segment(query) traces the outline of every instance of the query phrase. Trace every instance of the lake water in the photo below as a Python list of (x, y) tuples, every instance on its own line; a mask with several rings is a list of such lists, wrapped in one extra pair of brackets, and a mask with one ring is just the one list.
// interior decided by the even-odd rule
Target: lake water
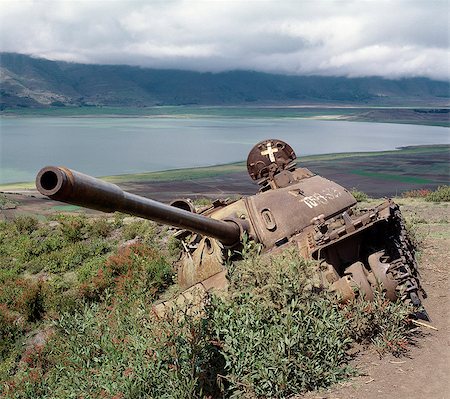
[(443, 127), (339, 121), (326, 121), (290, 118), (203, 118), (199, 117), (181, 118), (174, 117), (162, 118), (138, 117), (134, 118), (110, 117), (81, 118), (47, 117), (2, 117), (0, 121), (0, 184), (9, 182), (32, 181), (40, 168), (47, 165), (63, 165), (96, 176), (133, 173), (227, 163), (244, 160), (254, 144), (266, 138), (279, 138), (289, 143), (294, 149), (298, 156), (323, 153), (388, 150), (407, 145), (436, 144), (449, 144), (450, 129)]

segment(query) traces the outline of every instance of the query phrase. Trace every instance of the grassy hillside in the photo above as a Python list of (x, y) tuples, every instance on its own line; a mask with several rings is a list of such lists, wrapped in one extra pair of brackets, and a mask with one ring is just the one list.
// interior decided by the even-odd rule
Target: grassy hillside
[(176, 70), (160, 70), (119, 65), (88, 65), (51, 61), (13, 53), (0, 53), (1, 73), (1, 109), (32, 107), (96, 105), (122, 106), (187, 105), (273, 104), (330, 103), (358, 104), (437, 105), (448, 105), (450, 83), (430, 80), (425, 78), (412, 78), (397, 80), (390, 80), (376, 77), (358, 78), (277, 75), (248, 71), (233, 71), (217, 73), (204, 73)]
[[(294, 394), (329, 386), (354, 374), (355, 370), (349, 364), (355, 345), (368, 345), (381, 353), (391, 351), (398, 355), (407, 350), (411, 337), (407, 306), (389, 303), (380, 296), (371, 304), (358, 300), (345, 306), (338, 305), (332, 297), (322, 290), (316, 275), (317, 265), (300, 259), (296, 253), (286, 252), (271, 258), (258, 256), (258, 246), (247, 244), (242, 248), (244, 259), (229, 264), (230, 293), (226, 296), (212, 296), (202, 313), (189, 316), (183, 310), (166, 319), (158, 319), (152, 311), (152, 303), (166, 290), (175, 291), (173, 263), (176, 258), (177, 242), (169, 238), (167, 230), (152, 223), (117, 215), (108, 218), (66, 214), (40, 218), (19, 216), (9, 221), (0, 222), (0, 394), (6, 398), (126, 398), (289, 397)], [(436, 193), (412, 193), (416, 198), (407, 202), (409, 207), (429, 216), (436, 212), (443, 216), (443, 206), (432, 201), (450, 200), (448, 187)], [(417, 219), (412, 212), (409, 223), (417, 238), (432, 225), (442, 233), (434, 238), (436, 244), (448, 237), (448, 219)], [(421, 199), (425, 194), (431, 203)]]
[[(232, 286), (229, 298), (212, 297), (205, 314), (189, 317), (176, 314), (166, 320), (157, 319), (151, 309), (152, 303), (171, 282), (173, 273), (169, 265), (170, 249), (161, 241), (165, 233), (156, 231), (154, 225), (138, 222), (120, 227), (117, 220), (87, 220), (81, 217), (60, 217), (55, 221), (37, 223), (28, 217), (1, 224), (2, 256), (2, 280), (0, 319), (2, 334), (0, 380), (5, 397), (65, 398), (75, 394), (82, 397), (171, 398), (233, 396), (272, 396), (285, 397), (291, 394), (327, 386), (351, 375), (352, 371), (347, 365), (351, 343), (376, 341), (380, 350), (386, 349), (386, 340), (401, 352), (406, 344), (408, 333), (404, 323), (408, 310), (400, 305), (388, 304), (380, 297), (371, 314), (362, 314), (366, 303), (359, 302), (347, 307), (339, 307), (330, 295), (316, 293), (313, 266), (292, 253), (286, 253), (270, 260), (258, 258), (254, 249), (248, 248), (249, 257), (230, 268)], [(396, 327), (394, 333), (371, 333), (391, 324)], [(137, 233), (141, 238), (126, 246), (116, 247), (126, 238), (134, 238)], [(367, 326), (353, 330), (363, 319)]]

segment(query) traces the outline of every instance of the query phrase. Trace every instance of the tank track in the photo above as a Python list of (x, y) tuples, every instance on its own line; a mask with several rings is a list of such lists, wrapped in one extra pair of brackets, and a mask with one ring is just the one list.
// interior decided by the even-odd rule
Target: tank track
[(420, 283), (420, 276), (417, 262), (415, 257), (416, 249), (416, 245), (410, 237), (407, 230), (406, 225), (398, 205), (393, 203), (390, 208), (391, 215), (390, 222), (390, 232), (388, 241), (389, 245), (389, 254), (391, 259), (389, 270), (398, 284), (397, 288), (399, 297), (404, 302), (410, 304), (414, 307), (415, 311), (414, 315), (418, 318), (429, 320), (429, 316), (423, 308), (420, 298), (426, 298), (426, 293)]

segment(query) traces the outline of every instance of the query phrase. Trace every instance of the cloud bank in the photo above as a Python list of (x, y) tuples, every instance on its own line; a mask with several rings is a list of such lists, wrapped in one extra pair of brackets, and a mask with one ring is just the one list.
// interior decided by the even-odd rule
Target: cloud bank
[(180, 0), (142, 1), (96, 1), (2, 0), (0, 8), (0, 50), (29, 54), (51, 59), (87, 63), (124, 64), (158, 68), (171, 68), (213, 72), (237, 69), (303, 75), (317, 74), (354, 77), (367, 76), (380, 76), (391, 78), (422, 76), (442, 80), (449, 80), (449, 3), (445, 0), (395, 0), (389, 1), (337, 0), (213, 1)]

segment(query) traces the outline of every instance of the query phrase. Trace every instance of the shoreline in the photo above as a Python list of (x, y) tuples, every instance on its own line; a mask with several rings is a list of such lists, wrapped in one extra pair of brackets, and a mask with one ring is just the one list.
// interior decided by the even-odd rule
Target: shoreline
[(0, 120), (10, 120), (24, 118), (55, 118), (94, 119), (98, 118), (113, 119), (130, 119), (135, 118), (156, 119), (207, 119), (211, 118), (234, 119), (296, 119), (313, 120), (326, 122), (331, 121), (381, 123), (430, 126), (437, 127), (450, 127), (450, 108), (449, 104), (432, 106), (426, 105), (415, 105), (400, 106), (378, 105), (335, 105), (331, 104), (317, 105), (312, 104), (282, 105), (267, 105), (189, 106), (114, 107), (104, 106), (45, 108), (8, 109), (0, 111)]
[[(297, 158), (297, 164), (301, 167), (323, 170), (329, 176), (339, 171), (339, 168), (347, 167), (347, 174), (353, 175), (355, 182), (360, 181), (363, 177), (381, 180), (391, 180), (406, 183), (416, 182), (425, 186), (443, 184), (448, 184), (450, 177), (448, 173), (448, 159), (450, 155), (450, 144), (432, 144), (430, 145), (416, 145), (399, 147), (393, 150), (379, 151), (334, 153), (310, 155)], [(182, 168), (138, 173), (100, 176), (99, 179), (115, 184), (132, 186), (137, 185), (165, 185), (168, 192), (171, 192), (170, 185), (178, 186), (180, 182), (189, 182), (193, 183), (214, 180), (214, 187), (220, 186), (220, 181), (229, 180), (236, 181), (248, 179), (245, 161), (191, 168)], [(410, 158), (417, 162), (425, 162), (428, 158), (436, 162), (439, 157), (445, 163), (447, 159), (447, 166), (440, 164), (440, 172), (434, 172), (438, 176), (437, 180), (431, 180), (423, 176), (427, 170), (423, 170), (418, 163), (416, 170), (412, 165), (405, 164), (404, 175), (392, 172), (388, 167), (386, 171), (375, 165), (381, 158), (385, 161), (389, 159), (393, 166), (404, 158)], [(33, 181), (0, 184), (0, 193), (36, 193)], [(250, 186), (246, 185), (244, 190), (248, 190)], [(370, 164), (368, 158), (372, 159)]]

